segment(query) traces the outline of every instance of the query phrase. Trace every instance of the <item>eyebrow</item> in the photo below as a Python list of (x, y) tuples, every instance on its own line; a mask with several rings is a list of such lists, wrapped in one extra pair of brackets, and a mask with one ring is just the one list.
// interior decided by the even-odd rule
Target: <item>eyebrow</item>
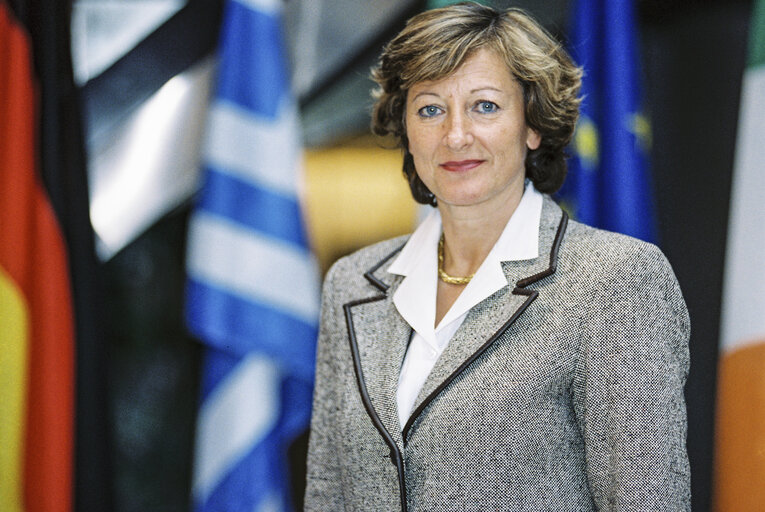
[(498, 88), (491, 86), (487, 86), (485, 87), (481, 87), (471, 90), (470, 93), (474, 93), (486, 90), (490, 90), (498, 92), (503, 93), (504, 91)]
[(421, 92), (416, 95), (412, 98), (412, 102), (413, 101), (422, 96), (431, 96), (440, 97), (436, 94), (431, 92), (428, 92), (424, 91), (426, 92)]
[[(485, 91), (489, 90), (494, 91), (501, 93), (504, 93), (504, 91), (498, 88), (491, 86), (483, 86), (485, 87), (480, 87), (470, 90), (470, 94), (474, 94), (481, 91)], [(424, 91), (419, 93), (412, 98), (412, 102), (413, 101), (422, 96), (431, 96), (440, 97), (439, 95), (433, 92), (428, 91)]]

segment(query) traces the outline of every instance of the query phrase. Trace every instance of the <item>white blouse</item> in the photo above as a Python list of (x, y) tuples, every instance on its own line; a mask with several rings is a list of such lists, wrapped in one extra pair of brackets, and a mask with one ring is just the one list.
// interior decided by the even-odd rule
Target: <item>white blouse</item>
[(409, 417), (420, 390), (439, 357), (471, 308), (508, 284), (500, 262), (532, 259), (538, 256), (538, 242), (543, 196), (528, 182), (521, 200), (499, 238), (474, 276), (435, 328), (437, 276), (437, 247), (441, 232), (441, 219), (438, 210), (434, 209), (413, 233), (398, 256), (388, 269), (389, 273), (405, 276), (393, 297), (397, 310), (413, 329), (414, 333), (403, 363), (399, 377), (397, 393), (397, 403), (399, 419), (402, 430)]

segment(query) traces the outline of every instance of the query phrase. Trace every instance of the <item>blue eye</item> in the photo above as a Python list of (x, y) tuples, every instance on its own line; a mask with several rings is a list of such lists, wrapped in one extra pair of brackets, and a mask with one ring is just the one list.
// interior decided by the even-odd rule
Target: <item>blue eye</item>
[(481, 113), (494, 113), (499, 109), (498, 105), (493, 102), (489, 101), (481, 101), (476, 104), (475, 109), (476, 110)]
[(418, 110), (418, 115), (425, 118), (432, 117), (436, 116), (442, 112), (441, 108), (434, 105), (428, 105), (423, 107)]

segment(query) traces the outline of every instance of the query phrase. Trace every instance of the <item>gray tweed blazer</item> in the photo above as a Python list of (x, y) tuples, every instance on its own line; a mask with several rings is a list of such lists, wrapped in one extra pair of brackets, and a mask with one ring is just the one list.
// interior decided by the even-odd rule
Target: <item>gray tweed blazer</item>
[(656, 246), (570, 221), (550, 198), (545, 197), (540, 230), (540, 256), (533, 260), (503, 263), (509, 285), (473, 308), (430, 373), (402, 432), (396, 410), (396, 386), (411, 330), (394, 306), (391, 298), (402, 278), (385, 271), (405, 241), (403, 237), (370, 246), (337, 262), (329, 271), (324, 287), (312, 424), (309, 448), (305, 509), (311, 511), (616, 511), (690, 511), (690, 476), (685, 444), (687, 426), (683, 390), (688, 368), (689, 318), (671, 267)]

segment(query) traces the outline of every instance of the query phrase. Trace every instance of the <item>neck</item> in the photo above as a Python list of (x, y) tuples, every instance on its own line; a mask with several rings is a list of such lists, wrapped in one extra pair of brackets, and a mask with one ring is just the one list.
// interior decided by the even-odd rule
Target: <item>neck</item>
[(517, 198), (503, 203), (497, 208), (466, 208), (443, 204), (439, 201), (439, 210), (441, 215), (444, 238), (444, 270), (451, 275), (464, 276), (474, 274), (483, 262), (500, 236), (510, 218), (517, 208), (522, 196), (522, 191)]

